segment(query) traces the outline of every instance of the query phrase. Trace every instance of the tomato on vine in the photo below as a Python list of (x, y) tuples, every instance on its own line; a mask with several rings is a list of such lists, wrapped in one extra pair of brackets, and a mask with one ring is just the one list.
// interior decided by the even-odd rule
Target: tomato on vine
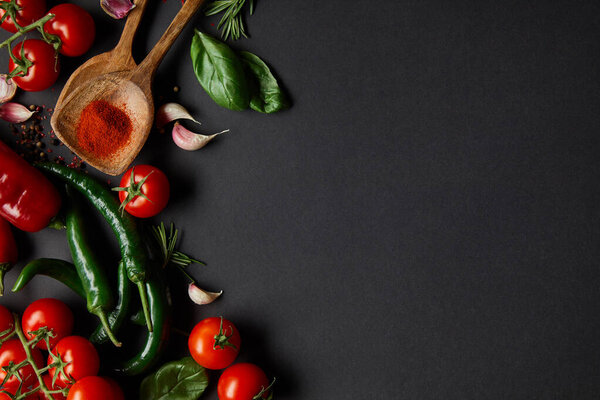
[[(28, 306), (24, 312), (22, 318), (22, 329), (26, 338), (30, 340), (36, 336), (33, 332), (43, 327), (46, 327), (53, 332), (53, 337), (49, 338), (49, 342), (51, 347), (58, 343), (61, 339), (71, 334), (73, 330), (74, 322), (74, 317), (72, 312), (67, 305), (58, 299), (48, 298), (44, 298), (35, 301)], [(42, 340), (37, 343), (36, 347), (44, 350), (48, 350), (46, 340)]]
[(100, 364), (99, 356), (93, 344), (85, 338), (80, 336), (68, 336), (59, 341), (52, 351), (48, 358), (48, 365), (55, 364), (62, 364), (49, 369), (49, 376), (55, 379), (59, 387), (69, 387), (83, 378), (96, 375), (98, 373)]
[(188, 342), (188, 347), (191, 355), (198, 364), (208, 369), (222, 369), (227, 367), (234, 361), (238, 354), (240, 349), (241, 339), (238, 331), (234, 324), (222, 317), (211, 317), (201, 321), (195, 326), (190, 334)]
[[(59, 386), (58, 382), (56, 382), (53, 386), (52, 381), (52, 376), (51, 378), (49, 374), (44, 374), (42, 377), (43, 381), (45, 385), (48, 389), (53, 391), (63, 389), (63, 387)], [(54, 393), (56, 394), (52, 394), (53, 399), (56, 400), (66, 400), (65, 396), (59, 393)], [(39, 399), (42, 400), (51, 400), (41, 391), (37, 393), (39, 393)]]
[(266, 375), (261, 368), (253, 364), (247, 363), (241, 363), (230, 366), (222, 373), (217, 384), (218, 400), (256, 400), (263, 399), (267, 400), (272, 398), (271, 387), (274, 382), (270, 383)]
[[(23, 345), (19, 339), (9, 339), (8, 341), (4, 342), (0, 348), (0, 382), (4, 381), (8, 373), (3, 368), (8, 367), (11, 362), (18, 364), (27, 359), (27, 355), (23, 346)], [(23, 381), (23, 388), (29, 388), (34, 386), (38, 382), (34, 370), (31, 365), (27, 364), (19, 369), (19, 373)], [(17, 377), (13, 375), (5, 383), (3, 388), (14, 392), (19, 386), (19, 381)], [(37, 367), (37, 368), (41, 368), (43, 364), (43, 358), (40, 350), (35, 348), (31, 349), (31, 353)]]
[(71, 388), (68, 395), (67, 400), (95, 400), (118, 399), (121, 393), (119, 395), (120, 389), (117, 393), (114, 388), (112, 383), (103, 377), (93, 376), (88, 376), (76, 382)]
[(29, 91), (39, 91), (47, 89), (54, 84), (59, 75), (59, 64), (53, 46), (39, 39), (28, 39), (19, 43), (13, 48), (12, 53), (16, 61), (10, 58), (9, 63), (9, 71), (14, 81), (22, 90)]
[(141, 218), (146, 218), (154, 216), (161, 212), (167, 205), (170, 195), (170, 185), (168, 179), (164, 173), (159, 169), (150, 165), (138, 165), (128, 170), (121, 179), (120, 186), (112, 189), (118, 191), (122, 209), (134, 216)]
[(54, 14), (54, 17), (44, 24), (43, 30), (50, 34), (58, 36), (61, 40), (62, 44), (59, 50), (61, 54), (72, 57), (80, 56), (87, 52), (93, 44), (95, 36), (95, 25), (94, 20), (90, 14), (85, 10), (77, 5), (69, 3), (64, 3), (56, 6), (49, 10), (48, 14)]
[(0, 0), (0, 19), (7, 13), (10, 14), (2, 21), (1, 27), (9, 32), (16, 33), (17, 29), (10, 15), (15, 12), (17, 24), (23, 27), (30, 24), (43, 17), (46, 13), (46, 0)]

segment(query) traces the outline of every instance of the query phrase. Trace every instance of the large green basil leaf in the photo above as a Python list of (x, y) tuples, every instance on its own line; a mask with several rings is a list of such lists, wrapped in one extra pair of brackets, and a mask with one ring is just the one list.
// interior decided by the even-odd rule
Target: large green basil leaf
[(243, 110), (248, 108), (250, 101), (250, 95), (242, 62), (231, 48), (224, 43), (208, 35), (196, 30), (191, 44), (191, 56), (195, 73), (203, 88), (216, 103), (226, 108), (234, 110)]
[(279, 85), (266, 63), (254, 54), (246, 51), (241, 51), (239, 54), (247, 69), (246, 70), (251, 80), (254, 85), (251, 89), (251, 96), (250, 107), (254, 110), (264, 113), (273, 113), (288, 108), (290, 104), (285, 94)]
[(204, 368), (199, 365), (190, 357), (186, 357), (178, 361), (169, 362), (165, 364), (153, 374), (145, 378), (142, 383), (140, 389), (140, 400), (197, 400), (204, 392), (208, 384), (208, 377)]

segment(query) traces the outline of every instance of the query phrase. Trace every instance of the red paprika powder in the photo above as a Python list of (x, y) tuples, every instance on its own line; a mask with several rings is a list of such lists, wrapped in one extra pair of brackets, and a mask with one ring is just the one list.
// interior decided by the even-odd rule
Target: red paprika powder
[(129, 142), (132, 131), (132, 122), (127, 112), (111, 104), (104, 100), (96, 100), (87, 105), (82, 111), (77, 128), (77, 138), (79, 146), (82, 150), (95, 155), (100, 158), (108, 158)]

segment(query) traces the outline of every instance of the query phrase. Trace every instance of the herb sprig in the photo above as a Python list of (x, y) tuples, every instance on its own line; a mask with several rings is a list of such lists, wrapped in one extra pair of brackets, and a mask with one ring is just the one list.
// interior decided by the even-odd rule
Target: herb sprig
[(248, 1), (250, 16), (254, 13), (255, 0), (216, 0), (207, 6), (205, 13), (208, 17), (223, 12), (224, 13), (217, 27), (218, 29), (222, 29), (221, 35), (224, 40), (230, 39), (237, 40), (242, 36), (246, 38), (249, 36), (247, 36), (241, 12), (247, 1)]

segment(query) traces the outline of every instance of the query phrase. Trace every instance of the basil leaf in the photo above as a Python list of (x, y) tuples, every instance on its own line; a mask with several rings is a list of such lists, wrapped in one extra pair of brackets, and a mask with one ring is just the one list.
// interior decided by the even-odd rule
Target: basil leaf
[(253, 110), (265, 113), (273, 113), (290, 107), (288, 99), (270, 70), (267, 64), (254, 54), (246, 51), (241, 51), (239, 54), (245, 66), (250, 79), (254, 84), (252, 88), (250, 106)]
[(199, 365), (190, 357), (186, 357), (178, 361), (169, 362), (165, 364), (153, 374), (145, 378), (142, 382), (140, 389), (140, 400), (197, 400), (204, 392), (208, 384), (208, 377), (204, 368)]
[(194, 71), (199, 82), (212, 99), (219, 105), (232, 110), (243, 110), (248, 108), (250, 101), (250, 97), (245, 75), (243, 64), (232, 49), (224, 43), (208, 35), (196, 30), (191, 44), (191, 55)]

